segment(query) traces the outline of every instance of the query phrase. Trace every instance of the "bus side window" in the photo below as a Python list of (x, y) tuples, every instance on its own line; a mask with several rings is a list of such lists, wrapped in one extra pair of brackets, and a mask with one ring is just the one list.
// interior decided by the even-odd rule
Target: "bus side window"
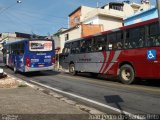
[(77, 41), (74, 41), (76, 42), (72, 42), (71, 45), (71, 54), (76, 54), (80, 52), (79, 43), (81, 42)]
[(156, 38), (155, 43), (156, 41), (156, 46), (160, 46), (160, 37), (159, 34)]
[(65, 55), (65, 49), (67, 48), (63, 48), (62, 53), (62, 55)]
[(159, 37), (157, 36), (151, 36), (146, 40), (148, 40), (147, 44), (148, 42), (147, 46), (160, 46), (160, 39), (159, 41), (160, 35)]
[(139, 48), (144, 47), (144, 39), (145, 33), (144, 26), (140, 26), (140, 27), (133, 28), (126, 31), (126, 37), (125, 44), (125, 48)]
[(159, 34), (160, 34), (159, 30), (160, 32), (158, 22), (155, 23), (153, 23), (148, 26), (149, 28), (149, 36), (148, 34), (147, 39), (146, 46), (150, 47), (153, 46), (159, 46)]
[(81, 53), (85, 53), (86, 51), (86, 46), (87, 48), (85, 41), (86, 40), (82, 40), (81, 42), (80, 40), (80, 51)]
[(96, 36), (94, 39), (94, 43), (92, 42), (93, 43), (92, 47), (92, 51), (98, 52), (103, 51), (107, 50), (106, 49), (107, 43), (107, 36), (105, 35), (99, 35), (101, 36)]
[(116, 33), (115, 32), (108, 35), (109, 46), (108, 44), (109, 50), (115, 50), (117, 48), (116, 43)]
[(63, 50), (63, 55), (69, 55), (70, 51), (70, 43), (66, 43)]

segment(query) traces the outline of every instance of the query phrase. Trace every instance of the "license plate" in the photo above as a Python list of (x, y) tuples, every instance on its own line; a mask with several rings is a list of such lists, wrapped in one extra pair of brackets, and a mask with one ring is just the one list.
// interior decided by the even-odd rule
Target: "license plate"
[(44, 65), (37, 65), (40, 67), (44, 67)]

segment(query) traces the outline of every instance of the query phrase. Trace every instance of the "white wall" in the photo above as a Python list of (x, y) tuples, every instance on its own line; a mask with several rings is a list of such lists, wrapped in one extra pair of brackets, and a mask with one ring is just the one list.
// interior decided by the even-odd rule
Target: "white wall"
[(80, 21), (82, 21), (86, 15), (87, 14), (89, 13), (87, 12), (90, 12), (94, 10), (95, 8), (92, 7), (82, 6), (81, 10), (81, 14)]
[(99, 17), (97, 16), (94, 17), (85, 21), (83, 24), (100, 24), (99, 21)]
[(122, 20), (115, 19), (110, 17), (106, 17), (100, 16), (99, 18), (100, 24), (103, 24), (104, 31), (111, 30), (117, 28), (122, 27)]
[(60, 46), (61, 50), (60, 48), (60, 52), (61, 54), (64, 47), (65, 39), (65, 35), (68, 34), (69, 34), (69, 40), (73, 40), (79, 38), (81, 38), (81, 26), (78, 27), (70, 31), (64, 33), (60, 35)]

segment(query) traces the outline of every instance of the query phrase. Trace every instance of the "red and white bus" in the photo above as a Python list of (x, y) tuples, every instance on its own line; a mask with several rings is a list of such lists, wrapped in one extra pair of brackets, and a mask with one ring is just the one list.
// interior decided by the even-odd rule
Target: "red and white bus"
[(154, 19), (139, 23), (104, 32), (94, 35), (79, 39), (68, 41), (66, 41), (63, 53), (62, 67), (69, 70), (70, 73), (74, 75), (79, 72), (90, 72), (94, 74), (104, 74), (109, 75), (118, 76), (122, 83), (126, 84), (130, 84), (134, 82), (135, 78), (160, 78), (160, 34), (159, 23), (158, 19)]

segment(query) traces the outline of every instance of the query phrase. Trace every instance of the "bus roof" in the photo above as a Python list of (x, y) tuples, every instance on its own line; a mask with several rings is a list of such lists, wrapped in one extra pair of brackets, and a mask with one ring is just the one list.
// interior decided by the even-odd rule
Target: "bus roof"
[(29, 41), (27, 39), (25, 40), (17, 40), (5, 43), (8, 44), (12, 44), (22, 42)]
[(38, 40), (42, 40), (53, 41), (55, 40), (47, 39), (26, 39), (22, 40), (18, 40), (10, 42), (7, 42), (6, 45), (11, 44), (22, 42), (30, 41), (31, 40), (36, 40), (34, 41)]
[(140, 26), (143, 25), (144, 25), (158, 21), (158, 18), (153, 18), (155, 19), (152, 19), (145, 21), (137, 23), (131, 25), (125, 26), (110, 30), (102, 32), (95, 34), (80, 38), (67, 41), (64, 43), (68, 43), (80, 40), (85, 39), (87, 39), (95, 36), (104, 35), (105, 34), (114, 32), (127, 29)]

